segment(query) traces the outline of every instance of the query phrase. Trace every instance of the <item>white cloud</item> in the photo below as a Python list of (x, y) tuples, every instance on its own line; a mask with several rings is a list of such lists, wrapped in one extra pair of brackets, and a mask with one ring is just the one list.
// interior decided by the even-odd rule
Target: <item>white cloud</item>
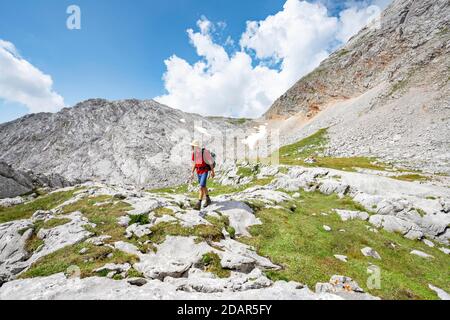
[(344, 43), (346, 42), (361, 29), (366, 26), (377, 28), (380, 22), (379, 20), (381, 12), (381, 8), (376, 5), (370, 5), (367, 7), (359, 8), (355, 7), (351, 7), (345, 10), (340, 13), (340, 27), (336, 37), (340, 42)]
[(276, 81), (282, 81), (285, 88), (291, 85), (303, 75), (311, 71), (329, 54), (327, 50), (329, 45), (334, 39), (334, 35), (338, 26), (337, 18), (328, 16), (327, 8), (321, 4), (295, 0), (288, 0), (283, 7), (283, 10), (272, 16), (267, 17), (264, 21), (257, 22), (253, 21), (247, 23), (247, 31), (242, 35), (240, 43), (242, 48), (254, 51), (257, 59), (268, 59), (274, 62), (281, 62), (281, 71)]
[[(201, 60), (191, 64), (175, 55), (165, 61), (167, 70), (163, 77), (167, 94), (154, 98), (160, 102), (190, 112), (194, 112), (206, 115), (217, 115), (247, 117), (256, 117), (265, 112), (270, 105), (302, 76), (313, 70), (336, 46), (346, 41), (374, 17), (374, 6), (369, 2), (352, 6), (341, 12), (339, 17), (330, 16), (325, 6), (319, 2), (312, 3), (298, 0), (287, 0), (281, 11), (261, 21), (248, 21), (246, 29), (239, 42), (241, 48), (232, 53), (228, 53), (225, 48), (234, 42), (229, 36), (223, 45), (214, 40), (217, 29), (226, 28), (223, 22), (216, 25), (203, 16), (197, 23), (199, 31), (187, 30), (190, 41)], [(373, 0), (386, 2), (387, 0)]]
[(64, 107), (64, 99), (52, 89), (53, 83), (52, 78), (41, 71), (20, 56), (15, 46), (11, 42), (0, 40), (0, 98), (8, 101), (21, 103), (27, 107), (31, 113), (40, 112), (54, 112)]

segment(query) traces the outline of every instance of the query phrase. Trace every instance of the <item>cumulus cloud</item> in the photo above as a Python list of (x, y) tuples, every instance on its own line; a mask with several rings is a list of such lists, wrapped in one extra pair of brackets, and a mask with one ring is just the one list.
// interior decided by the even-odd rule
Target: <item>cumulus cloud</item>
[(376, 5), (370, 5), (367, 7), (360, 8), (356, 7), (351, 7), (345, 10), (340, 13), (340, 27), (337, 33), (336, 37), (341, 43), (345, 43), (363, 27), (368, 26), (372, 28), (379, 28), (381, 21), (380, 22), (381, 8)]
[(160, 102), (184, 111), (210, 115), (246, 117), (256, 117), (261, 115), (272, 103), (301, 77), (311, 71), (336, 48), (344, 43), (360, 29), (377, 17), (380, 10), (370, 2), (351, 4), (336, 17), (330, 15), (325, 5), (319, 2), (311, 2), (296, 0), (287, 0), (281, 11), (261, 21), (249, 21), (239, 41), (240, 48), (231, 52), (227, 51), (227, 46), (235, 43), (229, 36), (223, 45), (213, 38), (218, 29), (222, 30), (227, 26), (223, 22), (215, 24), (203, 16), (197, 23), (198, 31), (188, 29), (187, 34), (200, 59), (192, 64), (175, 55), (165, 61), (167, 70), (163, 77), (167, 93), (154, 99)]
[(44, 73), (21, 57), (13, 43), (6, 41), (0, 39), (0, 98), (8, 101), (21, 103), (27, 107), (31, 113), (42, 112), (54, 112), (64, 107), (64, 99), (52, 89), (53, 83), (52, 78)]

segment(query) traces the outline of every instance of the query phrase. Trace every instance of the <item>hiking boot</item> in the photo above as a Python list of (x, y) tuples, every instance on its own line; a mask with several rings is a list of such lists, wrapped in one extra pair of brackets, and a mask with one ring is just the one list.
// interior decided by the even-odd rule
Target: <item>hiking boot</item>
[(202, 201), (200, 200), (199, 200), (196, 205), (195, 205), (193, 209), (199, 211), (201, 210), (201, 205)]
[(212, 202), (209, 196), (206, 196), (206, 202), (205, 207), (209, 207), (207, 206), (211, 205)]

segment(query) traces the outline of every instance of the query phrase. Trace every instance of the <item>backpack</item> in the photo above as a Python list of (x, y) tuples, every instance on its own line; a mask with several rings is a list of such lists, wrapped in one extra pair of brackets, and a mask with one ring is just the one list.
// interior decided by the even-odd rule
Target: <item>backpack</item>
[(211, 156), (212, 162), (213, 163), (207, 163), (204, 159), (204, 154), (205, 148), (202, 148), (202, 158), (204, 162), (205, 162), (208, 169), (208, 171), (210, 171), (216, 167), (216, 154), (213, 152), (209, 151)]

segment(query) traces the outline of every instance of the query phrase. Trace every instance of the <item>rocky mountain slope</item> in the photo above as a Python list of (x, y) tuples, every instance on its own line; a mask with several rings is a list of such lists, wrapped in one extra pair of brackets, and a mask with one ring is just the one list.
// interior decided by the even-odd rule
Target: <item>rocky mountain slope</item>
[(38, 188), (60, 188), (68, 186), (74, 183), (66, 180), (58, 174), (46, 175), (33, 173), (31, 170), (23, 171), (16, 170), (4, 162), (0, 162), (0, 199), (12, 197), (31, 193)]
[(235, 126), (231, 120), (206, 118), (193, 114), (188, 114), (151, 101), (128, 100), (112, 102), (98, 99), (81, 102), (72, 108), (67, 108), (55, 114), (45, 113), (29, 115), (12, 122), (0, 124), (0, 159), (17, 169), (31, 169), (38, 173), (59, 174), (69, 180), (92, 180), (110, 183), (131, 184), (135, 186), (159, 186), (179, 184), (185, 180), (190, 162), (190, 143), (196, 133), (197, 138), (203, 138), (202, 132), (198, 132), (193, 128), (198, 127), (210, 132), (232, 130)]
[(357, 155), (376, 156), (388, 161), (396, 161), (413, 168), (435, 172), (450, 172), (449, 138), (450, 134), (450, 82), (450, 21), (450, 3), (445, 0), (431, 1), (396, 0), (383, 12), (380, 20), (362, 30), (341, 49), (334, 53), (315, 70), (303, 78), (275, 102), (267, 112), (265, 118), (274, 120), (274, 127), (282, 128), (285, 143), (291, 143), (322, 128), (329, 127), (330, 142), (329, 153), (336, 156), (350, 156)]

